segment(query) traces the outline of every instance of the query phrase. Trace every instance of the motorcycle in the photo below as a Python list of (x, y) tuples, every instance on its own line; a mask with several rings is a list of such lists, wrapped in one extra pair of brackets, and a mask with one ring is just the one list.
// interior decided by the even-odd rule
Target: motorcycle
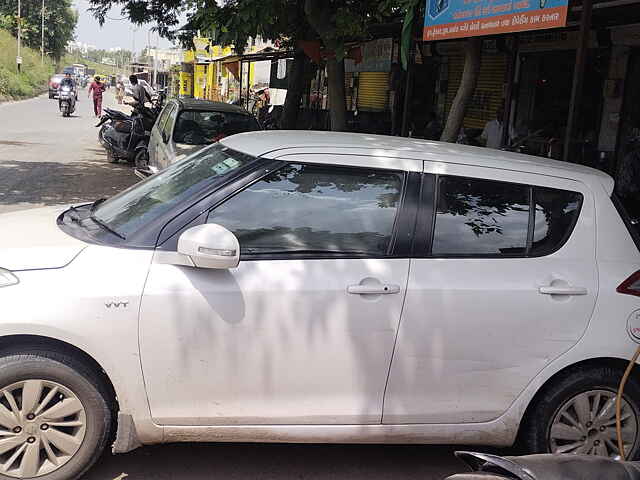
[(450, 476), (446, 480), (596, 480), (604, 479), (611, 480), (640, 480), (640, 462), (626, 462), (597, 456), (568, 454), (564, 455), (543, 454), (518, 457), (503, 457), (487, 454), (468, 452), (456, 452), (456, 456), (471, 468), (472, 472), (457, 474)]
[(59, 95), (59, 109), (63, 117), (69, 117), (75, 110), (76, 99), (76, 95), (72, 88), (68, 86), (64, 86), (60, 88)]
[[(160, 95), (152, 104), (151, 108), (141, 105), (136, 105), (133, 110), (131, 116), (127, 116), (121, 112), (113, 111), (108, 115), (103, 116), (98, 126), (105, 126), (101, 130), (103, 144), (107, 152), (107, 158), (110, 163), (116, 163), (122, 158), (132, 163), (138, 168), (145, 168), (148, 164), (148, 146), (150, 138), (151, 130), (163, 106), (165, 95)], [(104, 120), (106, 126), (102, 125)]]

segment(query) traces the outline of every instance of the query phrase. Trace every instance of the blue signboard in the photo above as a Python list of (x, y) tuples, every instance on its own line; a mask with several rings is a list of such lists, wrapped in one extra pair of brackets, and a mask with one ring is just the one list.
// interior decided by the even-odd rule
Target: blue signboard
[(520, 31), (546, 29), (565, 26), (566, 22), (568, 6), (568, 0), (427, 0), (423, 39), (429, 41), (516, 32)]

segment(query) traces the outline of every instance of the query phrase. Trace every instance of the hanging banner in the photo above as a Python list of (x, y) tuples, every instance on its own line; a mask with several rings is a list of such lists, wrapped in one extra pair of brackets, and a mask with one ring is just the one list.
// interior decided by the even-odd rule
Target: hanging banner
[(568, 0), (427, 0), (423, 41), (430, 41), (488, 35), (562, 27), (566, 25), (568, 6)]

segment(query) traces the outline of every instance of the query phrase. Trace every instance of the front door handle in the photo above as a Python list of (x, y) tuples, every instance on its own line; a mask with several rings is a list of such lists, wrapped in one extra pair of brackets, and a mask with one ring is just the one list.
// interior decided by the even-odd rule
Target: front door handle
[(349, 294), (368, 295), (377, 295), (392, 294), (396, 294), (400, 292), (400, 286), (396, 285), (384, 284), (378, 285), (352, 285), (347, 287), (347, 291)]
[(566, 285), (560, 286), (543, 286), (539, 287), (539, 294), (551, 295), (572, 296), (576, 296), (587, 295), (588, 293), (587, 289), (583, 287), (574, 287)]

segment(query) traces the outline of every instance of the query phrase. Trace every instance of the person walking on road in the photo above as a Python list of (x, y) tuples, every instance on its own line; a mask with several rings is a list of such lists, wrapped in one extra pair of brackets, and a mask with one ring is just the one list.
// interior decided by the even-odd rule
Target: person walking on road
[(105, 87), (101, 80), (99, 76), (96, 76), (94, 80), (91, 84), (88, 91), (88, 97), (93, 93), (94, 112), (97, 118), (101, 116), (102, 104), (102, 98)]
[(122, 82), (123, 81), (118, 81), (116, 85), (116, 97), (118, 104), (122, 104), (124, 96), (125, 90), (125, 88)]

